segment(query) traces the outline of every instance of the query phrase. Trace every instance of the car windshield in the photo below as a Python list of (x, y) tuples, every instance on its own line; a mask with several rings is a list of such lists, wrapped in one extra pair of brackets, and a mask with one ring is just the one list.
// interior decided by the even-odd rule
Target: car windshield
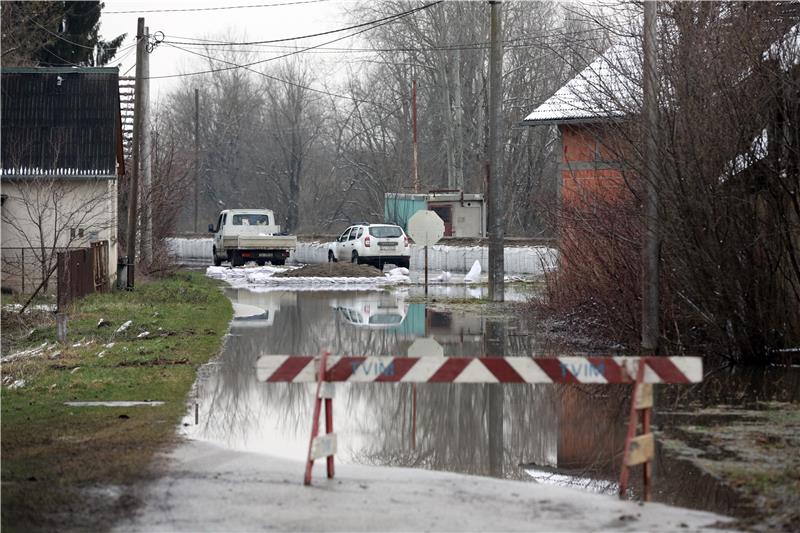
[(369, 228), (369, 233), (373, 236), (377, 238), (396, 238), (402, 236), (402, 229), (397, 226), (377, 226)]
[(233, 215), (232, 222), (233, 225), (269, 225), (269, 219), (268, 215), (264, 214), (237, 214)]

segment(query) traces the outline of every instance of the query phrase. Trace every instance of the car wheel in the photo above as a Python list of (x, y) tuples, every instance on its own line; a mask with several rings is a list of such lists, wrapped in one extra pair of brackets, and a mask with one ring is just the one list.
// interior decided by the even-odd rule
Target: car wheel
[(257, 259), (256, 262), (257, 265), (260, 266), (265, 266), (266, 262), (266, 260), (262, 259)]
[(337, 258), (336, 260), (334, 253), (332, 251), (328, 251), (328, 262), (337, 262)]
[(243, 266), (245, 263), (244, 258), (238, 253), (234, 252), (231, 256), (230, 262), (232, 267), (236, 267)]
[(353, 251), (352, 254), (351, 262), (354, 264), (360, 264), (360, 261), (358, 253), (359, 252)]
[(217, 254), (216, 248), (214, 247), (212, 251), (213, 262), (214, 266), (221, 266), (222, 262), (222, 260)]

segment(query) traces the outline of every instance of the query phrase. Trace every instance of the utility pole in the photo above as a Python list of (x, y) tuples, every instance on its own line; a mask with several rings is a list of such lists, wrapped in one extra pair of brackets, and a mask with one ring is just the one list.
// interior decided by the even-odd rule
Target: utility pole
[(126, 241), (127, 249), (127, 290), (133, 290), (135, 285), (135, 264), (136, 252), (137, 218), (138, 184), (139, 178), (140, 148), (142, 92), (143, 71), (146, 53), (145, 26), (145, 18), (139, 17), (137, 27), (137, 40), (135, 86), (132, 159), (132, 173), (129, 185), (128, 200), (128, 233)]
[(420, 185), (418, 171), (418, 148), (417, 125), (417, 86), (415, 74), (412, 66), (412, 138), (413, 160), (413, 182), (414, 192), (416, 193), (420, 192)]
[[(141, 172), (142, 182), (140, 190), (141, 210), (141, 227), (140, 231), (141, 239), (141, 259), (143, 264), (148, 265), (152, 262), (152, 200), (151, 196), (152, 178), (152, 151), (150, 105), (149, 54), (145, 53), (143, 59), (142, 71), (143, 75), (141, 108), (142, 120), (140, 125), (141, 139), (141, 150), (140, 155), (142, 167)], [(149, 27), (145, 27), (144, 40), (146, 44), (149, 40)]]
[(490, 1), (490, 57), (489, 76), (490, 80), (489, 103), (489, 148), (488, 183), (489, 203), (488, 207), (489, 245), (489, 297), (492, 302), (504, 302), (504, 247), (505, 219), (502, 207), (504, 198), (502, 168), (502, 152), (500, 148), (502, 91), (502, 14), (500, 1)]
[(194, 191), (194, 232), (199, 234), (199, 220), (198, 216), (199, 212), (199, 183), (200, 179), (199, 150), (199, 89), (195, 87), (195, 113), (194, 152), (194, 167), (195, 172)]
[(642, 260), (643, 271), (641, 348), (643, 354), (657, 354), (659, 339), (659, 265), (658, 190), (659, 181), (658, 148), (658, 90), (656, 28), (657, 4), (653, 2), (644, 2), (644, 20), (643, 51), (644, 67), (643, 78), (644, 134), (645, 214), (645, 227)]

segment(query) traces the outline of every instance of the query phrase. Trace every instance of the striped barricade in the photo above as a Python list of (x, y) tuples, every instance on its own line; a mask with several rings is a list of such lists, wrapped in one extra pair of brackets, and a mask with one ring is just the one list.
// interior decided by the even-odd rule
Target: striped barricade
[[(643, 383), (659, 384), (666, 383), (696, 383), (702, 381), (702, 359), (698, 357), (620, 357), (598, 356), (576, 357), (451, 357), (329, 356), (326, 371), (326, 381), (337, 382), (466, 383), (634, 383), (640, 360), (644, 365)], [(269, 355), (260, 357), (257, 362), (257, 380), (267, 382), (317, 382), (316, 357), (309, 356)]]
[[(534, 384), (538, 383), (561, 384), (634, 384), (620, 482), (620, 497), (627, 491), (629, 467), (644, 464), (644, 500), (650, 500), (652, 461), (655, 451), (655, 440), (649, 429), (653, 404), (652, 384), (686, 384), (702, 382), (703, 366), (701, 357), (638, 357), (593, 355), (581, 357), (474, 357), (330, 356), (326, 353), (322, 357), (306, 356), (270, 355), (260, 357), (256, 364), (257, 379), (263, 382), (318, 383), (305, 480), (310, 485), (313, 460), (327, 456), (329, 477), (333, 478), (333, 455), (336, 450), (336, 438), (333, 432), (332, 409), (332, 382), (363, 383), (473, 383)], [(326, 411), (326, 435), (318, 436), (321, 403), (324, 398)], [(639, 413), (642, 417), (642, 434), (637, 435)]]

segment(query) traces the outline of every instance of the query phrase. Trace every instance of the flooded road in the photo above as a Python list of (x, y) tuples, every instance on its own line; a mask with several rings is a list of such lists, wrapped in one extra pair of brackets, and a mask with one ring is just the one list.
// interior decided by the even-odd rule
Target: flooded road
[[(333, 423), (339, 440), (338, 462), (372, 465), (406, 466), (574, 486), (598, 492), (615, 492), (625, 433), (628, 388), (621, 386), (591, 387), (563, 387), (548, 385), (419, 384), (337, 384)], [(196, 391), (197, 413), (193, 412), (183, 422), (188, 437), (233, 449), (304, 461), (311, 430), (312, 384), (264, 384), (256, 381), (255, 363), (260, 356), (270, 354), (315, 355), (327, 350), (336, 355), (406, 355), (415, 338), (434, 338), (446, 356), (498, 355), (525, 356), (544, 351), (520, 320), (489, 318), (462, 311), (440, 312), (409, 300), (423, 289), (415, 287), (393, 291), (301, 291), (225, 289), (232, 302), (263, 308), (264, 313), (242, 320), (234, 320), (224, 351), (216, 361), (202, 369)], [(656, 464), (656, 500), (727, 512), (738, 502), (687, 465), (674, 464), (661, 453)], [(753, 387), (753, 379), (742, 375), (738, 385), (728, 386), (729, 376), (725, 376), (725, 387), (716, 386), (713, 379), (689, 393), (686, 388), (660, 387), (659, 403), (677, 404), (686, 401), (688, 395), (713, 401), (759, 391), (770, 400), (780, 388), (765, 378), (763, 388)], [(451, 298), (481, 297), (483, 288), (435, 287)], [(416, 422), (412, 415), (416, 395)]]

